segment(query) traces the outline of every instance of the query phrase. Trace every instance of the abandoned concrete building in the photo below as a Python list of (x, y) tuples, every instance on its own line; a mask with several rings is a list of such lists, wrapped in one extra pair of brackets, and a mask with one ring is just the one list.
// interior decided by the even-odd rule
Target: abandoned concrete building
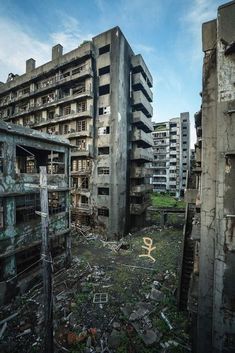
[(62, 135), (69, 139), (71, 144), (75, 145), (71, 153), (71, 171), (74, 189), (72, 193), (72, 219), (80, 223), (99, 225), (111, 237), (117, 234), (123, 234), (129, 229), (130, 225), (137, 225), (143, 221), (149, 201), (148, 193), (151, 189), (150, 180), (150, 169), (144, 166), (152, 161), (152, 140), (151, 133), (153, 129), (151, 121), (152, 111), (152, 77), (141, 55), (135, 55), (124, 36), (119, 28), (116, 27), (95, 37), (90, 41), (84, 42), (77, 48), (63, 55), (63, 47), (59, 44), (52, 48), (52, 61), (36, 68), (34, 59), (26, 60), (26, 73), (21, 76), (10, 74), (6, 83), (0, 85), (0, 119), (56, 135)]
[(235, 162), (235, 0), (219, 7), (217, 19), (203, 24), (202, 29), (202, 41), (204, 54), (203, 73), (202, 107), (200, 112), (195, 115), (195, 122), (197, 134), (197, 142), (195, 146), (195, 160), (194, 179), (189, 183), (186, 195), (188, 216), (186, 226), (179, 301), (180, 306), (185, 308), (187, 306), (193, 320), (194, 336), (194, 352), (201, 353), (231, 353), (235, 351), (235, 283), (234, 279), (235, 267)]
[(157, 192), (167, 192), (177, 197), (183, 196), (186, 183), (186, 174), (190, 167), (190, 127), (189, 112), (180, 113), (180, 117), (171, 119), (166, 122), (154, 123), (154, 130), (152, 133), (154, 144), (153, 148), (154, 158), (152, 165), (152, 178), (153, 190)]
[(0, 122), (0, 304), (16, 294), (27, 290), (29, 283), (36, 279), (41, 263), (41, 217), (35, 212), (40, 210), (39, 177), (39, 166), (46, 166), (48, 174), (48, 193), (49, 216), (50, 220), (49, 233), (51, 245), (51, 251), (53, 257), (68, 250), (70, 226), (70, 207), (69, 200), (70, 178), (70, 145), (68, 140), (5, 122)]

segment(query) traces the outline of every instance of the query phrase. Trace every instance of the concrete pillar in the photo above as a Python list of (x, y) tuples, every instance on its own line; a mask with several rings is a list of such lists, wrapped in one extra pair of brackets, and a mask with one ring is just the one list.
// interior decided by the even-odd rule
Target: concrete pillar
[(31, 58), (27, 60), (26, 63), (26, 73), (28, 73), (34, 70), (36, 66), (36, 61), (32, 58)]
[(63, 46), (60, 44), (58, 44), (52, 47), (52, 60), (53, 60), (57, 59), (63, 55)]

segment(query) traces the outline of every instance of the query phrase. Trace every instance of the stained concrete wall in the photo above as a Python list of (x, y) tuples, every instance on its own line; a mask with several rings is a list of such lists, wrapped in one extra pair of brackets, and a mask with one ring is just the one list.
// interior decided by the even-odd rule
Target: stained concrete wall
[(198, 342), (197, 353), (210, 353), (234, 352), (235, 342), (235, 289), (234, 284), (235, 262), (234, 257), (235, 251), (234, 230), (235, 208), (234, 200), (235, 196), (235, 125), (234, 112), (228, 113), (235, 110), (235, 91), (234, 87), (235, 77), (235, 53), (226, 55), (226, 47), (235, 37), (235, 0), (218, 8), (217, 31), (215, 29), (216, 22), (212, 21), (203, 25), (203, 46), (205, 53), (203, 71), (202, 122), (202, 165), (201, 188), (201, 230), (199, 276), (198, 330), (197, 340)]

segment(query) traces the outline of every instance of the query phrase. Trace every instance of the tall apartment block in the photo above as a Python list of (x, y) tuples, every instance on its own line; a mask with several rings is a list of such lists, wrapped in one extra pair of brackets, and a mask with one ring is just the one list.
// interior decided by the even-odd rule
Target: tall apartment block
[(180, 117), (171, 119), (168, 122), (154, 123), (154, 131), (152, 134), (154, 142), (153, 150), (154, 152), (153, 173), (152, 182), (155, 192), (167, 192), (178, 197), (183, 195), (186, 184), (186, 180), (187, 170), (189, 170), (190, 162), (190, 128), (189, 113), (181, 113)]
[[(195, 168), (196, 188), (189, 190), (188, 199), (189, 208), (194, 202), (195, 212), (191, 224), (186, 235), (186, 241), (194, 241), (194, 265), (191, 273), (190, 284), (187, 303), (190, 314), (193, 318), (195, 338), (194, 352), (201, 353), (233, 353), (235, 349), (235, 286), (234, 282), (235, 266), (235, 0), (219, 7), (216, 19), (203, 24), (202, 29), (202, 43), (204, 55), (203, 66), (202, 108), (200, 112), (195, 115), (195, 122), (197, 134), (197, 142), (195, 146)], [(186, 268), (182, 277), (189, 276), (190, 272)], [(185, 252), (183, 263), (188, 259), (188, 253)]]
[(135, 55), (120, 29), (116, 27), (95, 37), (91, 41), (85, 42), (70, 52), (63, 55), (63, 47), (59, 44), (52, 48), (52, 61), (36, 68), (34, 59), (26, 60), (26, 73), (21, 76), (10, 74), (6, 83), (0, 85), (0, 115), (3, 120), (53, 134), (66, 136), (74, 146), (71, 153), (71, 171), (73, 183), (72, 200), (73, 205), (72, 212), (73, 219), (80, 223), (91, 224), (96, 224), (111, 237), (119, 234), (123, 235), (131, 225), (136, 225), (145, 218), (145, 212), (148, 205), (148, 193), (151, 188), (149, 180), (149, 169), (145, 169), (145, 163), (151, 162), (152, 158), (151, 148), (152, 144), (151, 132), (153, 131), (151, 120), (152, 112), (152, 77), (141, 55)]

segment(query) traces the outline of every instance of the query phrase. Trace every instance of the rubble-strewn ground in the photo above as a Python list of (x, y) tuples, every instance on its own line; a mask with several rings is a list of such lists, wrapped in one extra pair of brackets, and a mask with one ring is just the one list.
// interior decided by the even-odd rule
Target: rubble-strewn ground
[[(177, 276), (182, 237), (182, 230), (171, 228), (162, 229), (155, 227), (149, 227), (141, 230), (118, 242), (109, 242), (103, 241), (94, 234), (86, 232), (82, 235), (75, 232), (73, 248), (74, 259), (71, 268), (61, 271), (54, 276), (54, 294), (55, 352), (68, 352), (73, 353), (86, 352), (139, 353), (150, 352), (190, 352), (190, 345), (187, 333), (188, 320), (182, 313), (178, 313), (176, 307), (176, 298)], [(10, 315), (18, 312), (17, 316), (8, 321), (0, 345), (0, 352), (5, 353), (23, 353), (42, 352), (43, 324), (41, 287), (19, 298), (12, 304), (5, 308), (1, 314), (0, 320)], [(150, 254), (156, 259), (155, 263), (149, 257), (139, 257), (139, 255), (148, 253), (143, 247), (143, 237), (150, 237), (155, 248)]]

